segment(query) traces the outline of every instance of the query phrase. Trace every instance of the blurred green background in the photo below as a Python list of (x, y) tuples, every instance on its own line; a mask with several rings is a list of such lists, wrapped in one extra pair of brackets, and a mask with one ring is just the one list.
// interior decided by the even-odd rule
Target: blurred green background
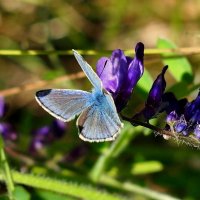
[[(79, 78), (80, 69), (73, 56), (68, 54), (64, 55), (49, 54), (45, 55), (27, 55), (14, 56), (8, 55), (0, 56), (0, 95), (5, 96), (6, 102), (10, 105), (6, 117), (1, 120), (11, 123), (15, 128), (18, 134), (18, 140), (6, 143), (6, 150), (8, 159), (12, 169), (23, 172), (38, 174), (64, 180), (71, 180), (78, 184), (83, 183), (91, 185), (97, 190), (102, 189), (108, 192), (118, 194), (130, 199), (151, 199), (151, 196), (132, 188), (135, 184), (150, 191), (158, 191), (157, 199), (165, 199), (158, 194), (165, 194), (188, 200), (200, 199), (199, 183), (200, 177), (200, 153), (198, 149), (171, 140), (167, 141), (160, 137), (155, 137), (154, 133), (148, 129), (139, 127), (135, 128), (126, 123), (123, 132), (124, 137), (116, 143), (87, 143), (79, 139), (75, 125), (75, 120), (67, 124), (66, 132), (64, 136), (48, 145), (35, 155), (30, 154), (29, 149), (33, 130), (52, 123), (53, 118), (39, 107), (34, 98), (35, 91), (45, 88), (74, 88), (86, 90), (91, 90), (91, 85), (86, 78)], [(94, 50), (96, 54), (85, 56), (86, 60), (95, 68), (95, 63), (102, 55), (109, 56), (111, 52), (103, 50), (113, 50), (119, 48), (125, 50), (134, 48), (136, 43), (140, 41), (144, 43), (146, 49), (158, 48), (158, 38), (167, 38), (179, 47), (198, 47), (200, 43), (200, 0), (168, 0), (136, 1), (126, 0), (122, 1), (106, 0), (89, 1), (85, 0), (76, 0), (72, 1), (62, 0), (53, 1), (49, 0), (0, 0), (0, 50), (32, 50), (53, 51), (77, 49), (84, 50)], [(143, 107), (148, 90), (152, 82), (160, 72), (167, 61), (160, 55), (146, 53), (144, 63), (145, 69), (149, 74), (141, 80), (141, 85), (135, 89), (131, 101), (124, 113), (131, 116)], [(199, 87), (200, 79), (199, 72), (200, 54), (190, 54), (184, 57), (192, 68), (194, 80), (178, 82), (173, 75), (173, 66), (169, 66), (171, 71), (166, 74), (167, 88), (175, 92), (178, 98), (186, 97), (190, 100), (195, 98), (198, 91), (193, 89)], [(29, 194), (25, 199), (78, 199), (76, 198), (23, 186)], [(164, 127), (162, 119), (154, 122), (157, 126)], [(2, 182), (1, 193), (5, 194), (5, 186)], [(67, 80), (69, 75), (74, 75), (73, 80)], [(116, 181), (124, 186), (117, 187)]]

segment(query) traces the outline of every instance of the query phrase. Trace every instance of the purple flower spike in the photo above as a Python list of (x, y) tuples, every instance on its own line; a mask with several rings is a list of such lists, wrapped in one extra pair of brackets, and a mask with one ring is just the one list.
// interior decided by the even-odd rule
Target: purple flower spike
[(33, 137), (30, 144), (29, 149), (33, 154), (38, 152), (39, 150), (52, 143), (57, 139), (61, 138), (65, 132), (66, 130), (66, 123), (65, 123), (61, 121), (56, 119), (48, 126), (44, 126), (38, 129), (33, 132)]
[(97, 73), (101, 80), (102, 80), (103, 86), (106, 90), (110, 92), (115, 102), (118, 112), (119, 112), (124, 108), (128, 101), (131, 95), (133, 89), (140, 78), (142, 76), (144, 69), (143, 65), (144, 47), (143, 43), (140, 42), (136, 44), (135, 51), (135, 58), (133, 59), (130, 58), (125, 56), (122, 50), (118, 49), (113, 51), (113, 52), (110, 58), (103, 57), (98, 60), (97, 65)]
[(1, 95), (0, 97), (0, 119), (2, 116), (3, 118), (6, 112), (7, 108), (7, 107), (5, 103), (4, 99)]
[(31, 141), (30, 147), (29, 148), (30, 152), (34, 153), (41, 149), (46, 145), (51, 142), (53, 138), (51, 130), (52, 129), (48, 126), (44, 126), (34, 131), (33, 134), (34, 135)]
[(17, 134), (16, 132), (10, 124), (5, 122), (1, 122), (3, 123), (0, 123), (0, 133), (6, 141), (7, 140), (13, 141), (17, 139)]

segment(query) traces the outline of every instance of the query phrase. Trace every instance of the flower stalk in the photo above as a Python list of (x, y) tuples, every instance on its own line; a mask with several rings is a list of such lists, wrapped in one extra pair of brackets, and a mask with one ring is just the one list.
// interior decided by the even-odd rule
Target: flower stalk
[(6, 156), (4, 150), (4, 145), (3, 140), (0, 134), (0, 165), (1, 171), (3, 175), (3, 178), (5, 182), (7, 187), (9, 200), (14, 200), (14, 198), (13, 193), (15, 189), (11, 173), (9, 165), (7, 161)]

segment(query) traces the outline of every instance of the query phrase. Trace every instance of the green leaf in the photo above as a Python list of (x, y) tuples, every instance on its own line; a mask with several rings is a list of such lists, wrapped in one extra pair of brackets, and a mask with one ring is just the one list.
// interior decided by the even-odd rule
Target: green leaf
[(163, 166), (162, 163), (161, 163), (158, 161), (146, 161), (144, 162), (140, 162), (133, 165), (131, 172), (134, 176), (135, 175), (145, 174), (158, 172), (163, 170)]
[(57, 194), (49, 191), (42, 190), (38, 190), (37, 190), (35, 195), (34, 193), (34, 199), (38, 199), (39, 200), (39, 199), (44, 200), (54, 200), (52, 199), (59, 200), (74, 200), (78, 198), (73, 198), (66, 195)]
[[(169, 71), (176, 80), (177, 81), (183, 81), (189, 83), (191, 83), (193, 80), (192, 67), (187, 58), (176, 53), (172, 52), (166, 52), (161, 54), (163, 57), (163, 59), (162, 59), (165, 65), (169, 65)], [(157, 44), (157, 48), (162, 49), (176, 49), (177, 47), (175, 44), (168, 40), (164, 39), (158, 39)]]
[[(73, 196), (79, 199), (96, 200), (98, 196), (98, 200), (105, 200), (103, 199), (110, 200), (119, 200), (123, 197), (119, 194), (115, 194), (104, 190), (104, 191), (100, 188), (94, 186), (90, 184), (80, 184), (77, 182), (66, 181), (53, 179), (51, 178), (46, 178), (41, 176), (35, 176), (31, 174), (20, 173), (16, 171), (12, 171), (12, 173), (13, 181), (17, 184), (22, 184), (27, 186), (46, 190), (60, 194), (64, 195)], [(4, 178), (3, 174), (0, 174), (0, 181), (4, 180)], [(24, 200), (21, 197), (20, 200)]]
[(18, 200), (30, 200), (30, 194), (26, 191), (28, 190), (23, 189), (25, 188), (21, 186), (16, 186), (15, 188), (14, 195), (15, 199)]

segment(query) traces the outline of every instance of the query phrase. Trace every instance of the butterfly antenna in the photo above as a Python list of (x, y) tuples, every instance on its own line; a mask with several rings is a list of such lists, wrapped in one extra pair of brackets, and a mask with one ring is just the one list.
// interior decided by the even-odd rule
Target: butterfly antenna
[(108, 60), (106, 60), (104, 64), (104, 66), (99, 76), (100, 78), (104, 70)]

